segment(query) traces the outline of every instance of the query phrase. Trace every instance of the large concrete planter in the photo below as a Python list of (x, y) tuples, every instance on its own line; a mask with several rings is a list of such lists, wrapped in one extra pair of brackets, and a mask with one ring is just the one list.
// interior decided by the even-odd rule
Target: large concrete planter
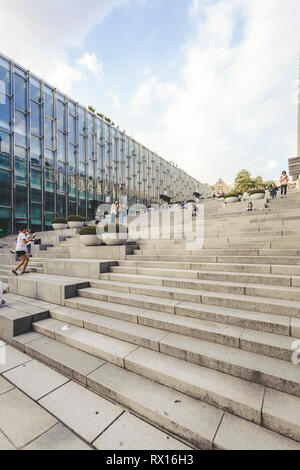
[(102, 235), (102, 239), (104, 243), (108, 246), (114, 246), (125, 245), (127, 240), (127, 238), (119, 238), (118, 234), (107, 233), (103, 233)]
[(75, 221), (72, 221), (68, 222), (68, 225), (70, 229), (78, 228), (82, 228), (83, 227), (83, 223), (85, 222)]
[(228, 203), (232, 203), (239, 202), (239, 197), (229, 197), (225, 199), (225, 202)]
[(86, 246), (98, 246), (102, 244), (102, 242), (100, 238), (96, 235), (92, 235), (88, 234), (90, 235), (80, 235), (80, 241)]
[(56, 223), (58, 224), (52, 224), (53, 229), (56, 230), (63, 230), (68, 228), (68, 225), (66, 224), (62, 224)]
[(256, 193), (258, 194), (254, 194), (250, 195), (250, 199), (257, 200), (266, 198), (265, 197), (265, 193)]

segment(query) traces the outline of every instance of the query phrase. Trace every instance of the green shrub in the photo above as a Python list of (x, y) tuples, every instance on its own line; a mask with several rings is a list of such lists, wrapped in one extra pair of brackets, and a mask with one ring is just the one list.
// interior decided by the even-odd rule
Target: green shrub
[(266, 190), (262, 189), (256, 189), (251, 191), (250, 190), (250, 195), (259, 194), (265, 194)]
[(108, 215), (108, 211), (105, 211), (104, 214), (104, 216), (107, 216)]
[(79, 235), (96, 235), (96, 229), (97, 227), (93, 225), (89, 225), (91, 226), (86, 226), (81, 228), (79, 232)]
[(98, 228), (98, 233), (102, 234), (105, 233), (128, 233), (128, 229), (125, 225), (121, 224), (107, 224), (99, 227)]
[(56, 217), (58, 218), (53, 218), (52, 220), (52, 224), (67, 224), (67, 222), (66, 218), (60, 217)]
[(237, 193), (230, 193), (224, 196), (225, 199), (232, 197), (239, 197), (239, 194)]
[(195, 203), (195, 201), (193, 200), (188, 200), (187, 203)]
[(79, 215), (71, 215), (67, 217), (67, 221), (70, 222), (84, 222), (85, 220), (85, 218)]

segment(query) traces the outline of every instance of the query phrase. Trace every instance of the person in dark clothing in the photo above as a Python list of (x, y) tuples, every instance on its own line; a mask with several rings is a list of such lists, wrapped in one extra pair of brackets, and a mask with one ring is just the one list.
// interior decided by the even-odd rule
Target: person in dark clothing
[(272, 199), (275, 199), (277, 197), (277, 193), (278, 189), (275, 184), (276, 183), (272, 183), (271, 187), (270, 188), (270, 195)]

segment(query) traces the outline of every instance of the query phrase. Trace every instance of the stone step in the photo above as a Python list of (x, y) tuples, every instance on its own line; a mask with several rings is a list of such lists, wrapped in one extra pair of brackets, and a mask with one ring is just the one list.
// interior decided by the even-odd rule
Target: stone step
[[(198, 329), (198, 337), (222, 344), (224, 344), (238, 348), (247, 348), (252, 351), (289, 361), (291, 361), (293, 352), (292, 346), (295, 342), (295, 338), (287, 336), (247, 329), (244, 331), (243, 327), (232, 326), (222, 323), (208, 322), (205, 320), (199, 320)], [(97, 289), (89, 288), (90, 290), (83, 289), (79, 294), (83, 297), (87, 297), (92, 299), (105, 301), (105, 296), (101, 296), (97, 291)]]
[(77, 348), (94, 356), (129, 370), (157, 382), (184, 393), (193, 398), (197, 398), (231, 413), (259, 424), (261, 423), (261, 410), (264, 393), (264, 387), (235, 377), (160, 353), (139, 347), (123, 341), (112, 338), (77, 327), (71, 326), (66, 329), (66, 323), (51, 319), (41, 321), (33, 325), (35, 331)]
[(291, 275), (300, 276), (300, 266), (282, 265), (267, 265), (261, 264), (257, 265), (249, 264), (215, 263), (171, 261), (170, 262), (160, 261), (141, 261), (136, 259), (134, 260), (118, 260), (119, 266), (114, 267), (114, 272), (123, 273), (122, 269), (125, 267), (146, 268), (178, 269), (193, 270), (226, 272), (249, 273), (269, 274), (280, 275)]
[(213, 256), (262, 256), (275, 257), (279, 256), (287, 257), (300, 256), (300, 249), (278, 249), (274, 248), (260, 249), (232, 249), (226, 248), (220, 249), (206, 248), (198, 250), (179, 248), (172, 248), (166, 246), (165, 248), (145, 249), (133, 250), (133, 254), (144, 255), (157, 255), (174, 254), (178, 256), (185, 255), (208, 256), (212, 255)]
[[(173, 435), (185, 440), (196, 449), (240, 449), (244, 447), (254, 450), (263, 448), (276, 450), (299, 449), (300, 445), (294, 440), (283, 436), (238, 417), (230, 415), (215, 407), (195, 399), (122, 368), (102, 361), (87, 353), (49, 338), (42, 336), (34, 341), (25, 340), (30, 333), (23, 336), (22, 340), (25, 344), (26, 353), (63, 373), (72, 379), (79, 381), (98, 394), (129, 409), (145, 420), (155, 425)], [(286, 415), (282, 421), (275, 411), (271, 417), (287, 429), (292, 429)], [(263, 416), (268, 426), (267, 415)], [(290, 404), (289, 409), (294, 409)], [(281, 403), (290, 402), (286, 400)]]
[[(268, 256), (222, 256), (181, 255), (180, 258), (181, 261), (194, 262), (230, 263), (243, 264), (259, 264), (282, 265), (300, 265), (300, 257)], [(127, 255), (125, 260), (133, 260), (156, 261), (178, 261), (178, 256), (174, 254), (168, 255), (169, 254), (159, 255), (142, 255), (138, 254), (136, 255)]]
[(299, 324), (299, 319), (285, 316), (258, 313), (250, 311), (233, 309), (209, 305), (187, 303), (183, 302), (180, 306), (176, 308), (175, 313), (167, 313), (158, 311), (154, 311), (131, 306), (123, 305), (111, 302), (96, 300), (89, 298), (78, 297), (65, 300), (65, 305), (69, 307), (86, 311), (95, 314), (99, 314), (135, 323), (139, 323), (176, 333), (181, 332), (186, 335), (198, 338), (203, 338), (203, 321), (230, 325), (238, 327), (251, 329), (288, 336), (300, 337)]
[(234, 282), (199, 279), (179, 278), (136, 275), (127, 280), (121, 279), (112, 279), (106, 280), (105, 276), (98, 280), (91, 280), (91, 286), (98, 288), (105, 289), (149, 295), (158, 295), (166, 298), (170, 298), (180, 300), (186, 300), (198, 302), (201, 291), (230, 293), (234, 294), (279, 299), (283, 299), (296, 301), (300, 300), (300, 287), (275, 286), (250, 283)]
[[(98, 333), (98, 342), (94, 333), (77, 327), (71, 327), (66, 331), (61, 331), (66, 325), (61, 321), (61, 328), (54, 332), (55, 338), (70, 345), (74, 345), (84, 351), (90, 353), (115, 365), (115, 362), (123, 361), (121, 367), (155, 382), (213, 406), (257, 424), (262, 424), (264, 401), (265, 387), (233, 376), (170, 356), (165, 354), (140, 347), (128, 353), (126, 349), (128, 344), (119, 340), (117, 350), (113, 346), (109, 347), (111, 340)], [(289, 404), (293, 411), (294, 421), (293, 436), (300, 440), (299, 412), (300, 398), (293, 396)], [(274, 426), (272, 406), (268, 406), (269, 427)], [(45, 323), (52, 320), (42, 320), (39, 324)], [(47, 327), (40, 326), (40, 330), (44, 328), (47, 334)], [(286, 394), (281, 392), (283, 400)], [(50, 334), (53, 332), (50, 326)]]
[[(274, 357), (267, 357), (257, 351), (263, 350), (270, 341), (266, 341), (270, 335), (265, 335), (264, 343), (246, 342), (245, 346), (242, 333), (241, 338), (240, 348), (233, 346), (237, 341), (239, 330), (232, 328), (224, 328), (222, 333), (222, 325), (206, 322), (206, 323), (181, 317), (165, 319), (166, 315), (155, 312), (146, 312), (138, 315), (138, 324), (101, 315), (95, 315), (79, 309), (58, 307), (50, 310), (51, 317), (67, 324), (83, 328), (126, 341), (145, 348), (162, 352), (172, 356), (238, 377), (285, 392), (300, 396), (300, 373), (291, 362), (286, 362), (282, 359), (278, 360)], [(158, 327), (165, 328), (166, 320), (170, 329), (177, 333), (168, 333)], [(274, 345), (274, 337), (282, 344), (282, 338), (273, 334), (271, 338)], [(251, 330), (244, 330), (244, 336), (250, 335)], [(229, 338), (228, 345), (224, 341), (226, 334)], [(185, 335), (192, 332), (193, 336)], [(144, 326), (148, 322), (151, 326)], [(277, 344), (281, 350), (282, 345)]]
[[(277, 299), (273, 299), (251, 296), (210, 292), (199, 291), (199, 297), (198, 302), (190, 302), (190, 292), (186, 291), (186, 296), (188, 300), (186, 302), (193, 306), (197, 306), (201, 303), (223, 307), (237, 308), (243, 310), (248, 310), (277, 315), (300, 318), (300, 302)], [(165, 292), (160, 292), (157, 287), (156, 295), (150, 295), (114, 291), (110, 290), (88, 288), (78, 291), (79, 296), (92, 298), (125, 305), (129, 305), (147, 309), (160, 311), (168, 313), (175, 313), (176, 307), (178, 307), (185, 301), (172, 298), (165, 298)], [(174, 289), (174, 296), (176, 296), (177, 289)]]
[[(257, 283), (269, 285), (288, 286), (294, 286), (298, 287), (300, 284), (300, 276), (277, 275), (248, 273), (240, 273), (221, 271), (207, 271), (176, 269), (176, 266), (172, 269), (156, 268), (143, 268), (128, 266), (119, 266), (115, 267), (111, 267), (110, 272), (101, 275), (101, 278), (105, 279), (128, 282), (132, 280), (135, 282), (142, 276), (145, 282), (143, 283), (162, 285), (163, 281), (161, 278), (166, 277), (171, 278), (198, 279), (216, 281), (252, 283)], [(158, 276), (159, 280), (155, 280)]]

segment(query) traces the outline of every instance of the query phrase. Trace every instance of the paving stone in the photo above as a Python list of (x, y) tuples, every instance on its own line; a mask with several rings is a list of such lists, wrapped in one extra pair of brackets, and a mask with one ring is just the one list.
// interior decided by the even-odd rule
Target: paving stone
[(5, 434), (14, 445), (19, 448), (22, 447), (38, 437), (57, 423), (56, 419), (43, 409), (36, 403), (19, 390), (14, 389), (6, 393), (0, 395), (0, 427)]
[(93, 444), (98, 450), (109, 450), (113, 449), (117, 451), (132, 450), (190, 450), (191, 448), (138, 418), (127, 412), (126, 412), (117, 419)]
[(8, 451), (15, 450), (15, 448), (2, 432), (0, 430), (0, 451)]
[(39, 402), (65, 424), (84, 439), (91, 443), (119, 416), (123, 413), (123, 410), (118, 406), (111, 403), (81, 386), (73, 382), (69, 382), (40, 400)]
[(28, 445), (23, 450), (61, 450), (65, 451), (76, 450), (91, 450), (91, 448), (74, 434), (65, 426), (61, 423), (58, 423), (48, 431)]
[[(0, 373), (2, 373), (14, 368), (29, 361), (31, 361), (31, 358), (23, 353), (8, 345), (6, 346), (2, 346), (0, 350)], [(6, 351), (2, 352), (2, 347)], [(4, 359), (4, 361), (1, 360)]]
[(69, 379), (35, 360), (33, 360), (5, 373), (5, 377), (33, 399), (37, 400), (69, 381)]
[(0, 395), (7, 392), (8, 391), (14, 388), (14, 385), (13, 385), (6, 380), (1, 376), (0, 377)]

